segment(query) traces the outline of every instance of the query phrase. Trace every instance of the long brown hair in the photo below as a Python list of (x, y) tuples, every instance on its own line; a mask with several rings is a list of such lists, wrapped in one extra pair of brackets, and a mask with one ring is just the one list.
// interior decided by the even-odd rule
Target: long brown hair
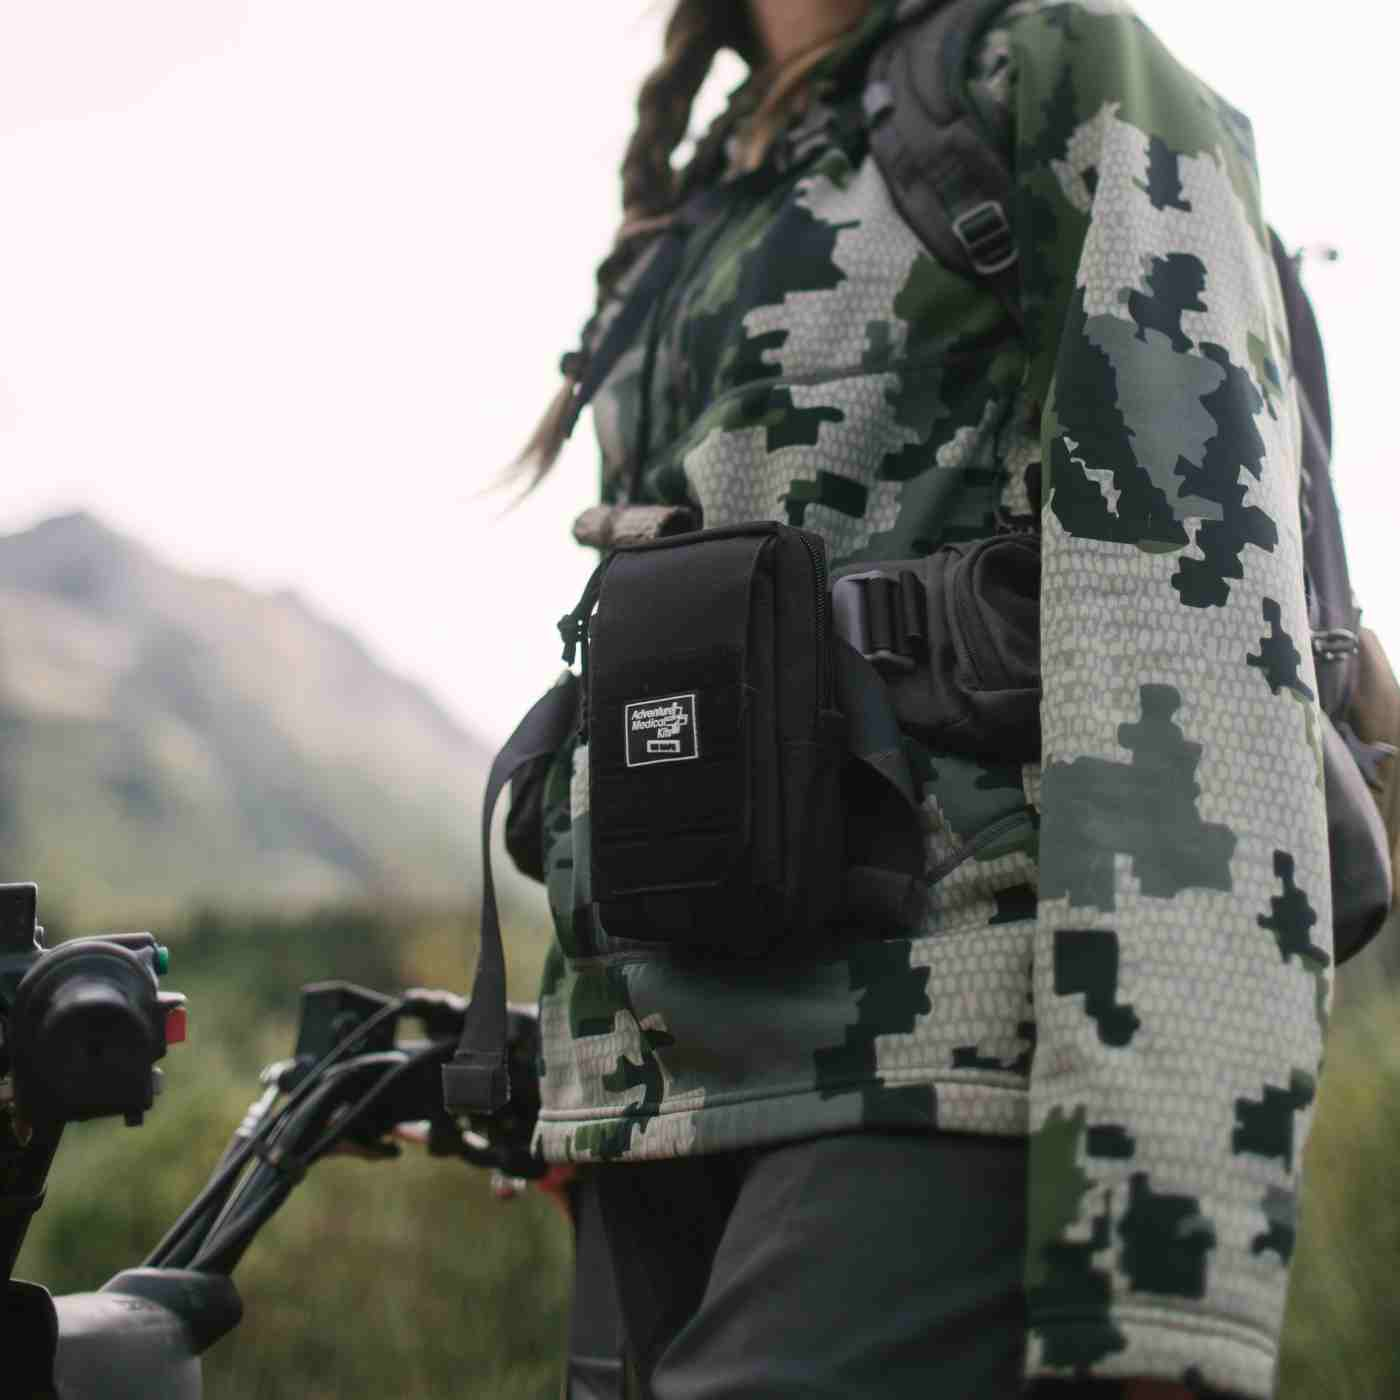
[[(642, 83), (637, 100), (637, 123), (624, 154), (621, 169), (623, 219), (613, 245), (595, 273), (599, 307), (685, 198), (697, 166), (708, 166), (714, 140), (730, 133), (718, 131), (682, 172), (673, 168), (672, 157), (688, 133), (694, 101), (719, 51), (733, 49), (754, 71), (760, 99), (736, 138), (741, 167), (756, 168), (790, 113), (803, 101), (805, 78), (842, 40), (841, 34), (808, 49), (769, 72), (762, 71), (762, 51), (744, 0), (678, 0), (666, 26), (661, 60)], [(564, 445), (570, 406), (582, 372), (581, 357), (571, 353), (562, 362), (563, 382), (507, 476), (515, 480), (528, 478), (524, 489), (532, 489), (552, 468)]]

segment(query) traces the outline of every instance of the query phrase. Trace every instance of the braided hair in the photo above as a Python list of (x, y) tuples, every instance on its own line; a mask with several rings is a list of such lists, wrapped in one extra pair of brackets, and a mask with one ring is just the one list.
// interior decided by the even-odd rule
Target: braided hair
[[(762, 71), (762, 48), (744, 0), (678, 0), (666, 26), (661, 60), (642, 83), (637, 100), (637, 122), (621, 164), (623, 218), (613, 246), (596, 271), (597, 304), (600, 308), (649, 245), (651, 237), (663, 229), (698, 180), (709, 177), (730, 133), (722, 124), (702, 142), (683, 171), (675, 169), (671, 159), (688, 134), (694, 101), (718, 54), (726, 48), (734, 51), (755, 71), (760, 99), (738, 136), (739, 163), (745, 168), (756, 168), (787, 116), (803, 100), (806, 75), (841, 41), (839, 35), (797, 55), (794, 60), (770, 72)], [(528, 477), (525, 490), (533, 489), (555, 464), (566, 439), (566, 425), (576, 386), (582, 377), (585, 352), (566, 355), (562, 361), (563, 382), (511, 470), (510, 477)], [(586, 347), (591, 324), (583, 333)]]
[[(670, 159), (687, 134), (693, 102), (718, 53), (728, 46), (753, 65), (760, 51), (743, 0), (678, 0), (665, 29), (662, 59), (645, 79), (637, 97), (637, 123), (626, 149), (621, 167), (623, 218), (612, 247), (596, 271), (598, 306), (602, 305), (647, 245), (647, 236), (661, 229), (679, 201), (682, 183)], [(562, 383), (508, 476), (527, 477), (526, 490), (532, 489), (552, 468), (566, 440), (565, 426), (576, 387), (582, 374), (581, 356), (574, 354), (564, 356)]]

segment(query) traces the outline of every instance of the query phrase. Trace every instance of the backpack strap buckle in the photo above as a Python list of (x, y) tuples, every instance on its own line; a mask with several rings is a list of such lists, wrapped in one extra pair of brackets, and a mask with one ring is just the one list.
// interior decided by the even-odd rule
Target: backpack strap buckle
[(1010, 222), (1000, 201), (987, 200), (959, 213), (951, 222), (953, 232), (961, 244), (976, 272), (984, 276), (994, 276), (1014, 266), (1018, 259), (1018, 252)]
[(1338, 661), (1358, 654), (1360, 650), (1360, 642), (1356, 633), (1343, 627), (1332, 627), (1313, 631), (1312, 639), (1312, 650), (1317, 661), (1324, 662)]
[(909, 673), (928, 655), (928, 627), (925, 591), (922, 581), (909, 569), (894, 573), (875, 571), (843, 576), (832, 587), (832, 618), (835, 632), (860, 655), (882, 670)]

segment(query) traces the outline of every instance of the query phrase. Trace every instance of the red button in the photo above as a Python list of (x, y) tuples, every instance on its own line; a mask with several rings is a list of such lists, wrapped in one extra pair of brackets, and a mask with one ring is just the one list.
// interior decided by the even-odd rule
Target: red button
[(184, 1043), (187, 1039), (188, 1022), (187, 1009), (183, 1006), (177, 1006), (169, 1009), (166, 1014), (165, 1023), (165, 1037), (167, 1046), (175, 1044)]

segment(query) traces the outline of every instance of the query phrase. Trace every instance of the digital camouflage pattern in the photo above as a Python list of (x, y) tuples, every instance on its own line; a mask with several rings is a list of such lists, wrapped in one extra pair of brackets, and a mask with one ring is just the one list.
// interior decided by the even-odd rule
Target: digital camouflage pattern
[(772, 179), (692, 238), (683, 275), (595, 403), (606, 499), (621, 499), (639, 434), (645, 434), (640, 499), (698, 505), (708, 526), (772, 517), (822, 532), (835, 562), (915, 556), (1039, 509), (1042, 535), (1043, 764), (1026, 768), (920, 753), (930, 871), (971, 841), (974, 852), (935, 883), (924, 923), (901, 940), (852, 942), (834, 959), (699, 968), (615, 948), (587, 919), (587, 749), (562, 755), (550, 777), (547, 873), (560, 939), (543, 985), (544, 1105), (538, 1141), (551, 1160), (615, 1160), (710, 1152), (866, 1126), (1030, 1135), (1029, 1375), (1158, 1375), (1253, 1397), (1269, 1395), (1330, 989), (1330, 918), (1325, 816), (1298, 521), (1298, 428), (1281, 303), (1262, 221), (1248, 123), (1178, 65), (1118, 0), (1025, 0), (1008, 8), (977, 50), (969, 91), (1009, 147), (1027, 334), (1020, 335), (993, 295), (935, 264), (902, 221), (866, 148), (859, 105), (864, 58), (893, 20), (882, 3), (775, 158)]

